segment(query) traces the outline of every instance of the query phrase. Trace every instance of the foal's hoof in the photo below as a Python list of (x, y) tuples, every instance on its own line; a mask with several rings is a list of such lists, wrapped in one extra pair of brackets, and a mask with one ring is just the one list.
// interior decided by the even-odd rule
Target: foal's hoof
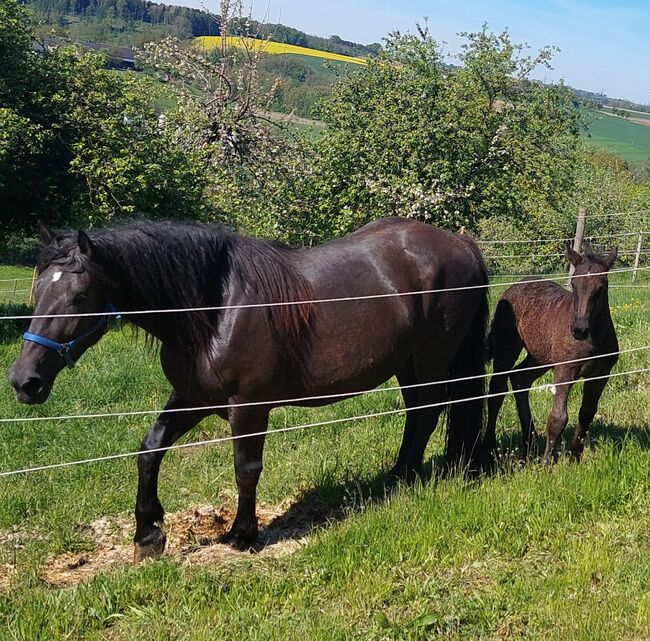
[(147, 537), (147, 540), (140, 543), (136, 542), (134, 546), (134, 563), (138, 564), (147, 559), (159, 559), (162, 555), (165, 548), (166, 538), (162, 530), (158, 530), (158, 534)]
[(256, 526), (247, 528), (233, 527), (219, 539), (220, 543), (229, 545), (234, 548), (240, 551), (253, 551), (258, 535), (258, 530)]

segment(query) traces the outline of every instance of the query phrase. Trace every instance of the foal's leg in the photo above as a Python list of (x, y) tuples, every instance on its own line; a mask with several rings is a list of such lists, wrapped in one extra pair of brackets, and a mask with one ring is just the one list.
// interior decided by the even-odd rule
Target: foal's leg
[(571, 459), (575, 461), (579, 461), (584, 448), (584, 442), (590, 425), (596, 413), (599, 400), (604, 389), (607, 383), (608, 379), (599, 379), (597, 380), (586, 380), (584, 384), (582, 404), (579, 413), (579, 420), (572, 439), (571, 448)]
[(578, 370), (560, 367), (556, 367), (554, 371), (554, 378), (555, 392), (552, 409), (547, 421), (547, 434), (546, 447), (544, 455), (544, 462), (547, 464), (551, 463), (551, 459), (556, 455), (557, 440), (563, 432), (568, 421), (567, 404), (569, 393), (574, 383), (573, 382), (576, 378)]
[[(233, 436), (244, 436), (233, 441), (236, 479), (238, 490), (238, 505), (236, 517), (230, 529), (221, 539), (221, 543), (228, 543), (241, 550), (248, 549), (255, 543), (258, 533), (258, 526), (256, 514), (256, 489), (263, 465), (262, 459), (265, 437), (263, 433), (267, 430), (269, 412), (268, 408), (247, 407), (243, 408), (234, 408), (229, 411), (228, 419), (231, 425)], [(261, 433), (256, 436), (246, 436), (244, 435)]]
[(521, 362), (510, 376), (511, 383), (515, 392), (515, 397), (522, 434), (523, 459), (527, 458), (537, 445), (537, 434), (535, 430), (529, 400), (529, 389), (535, 381), (545, 373), (550, 368), (538, 367), (538, 361), (528, 354), (525, 359)]
[(519, 336), (515, 334), (513, 344), (509, 346), (494, 345), (493, 349), (503, 349), (504, 354), (495, 354), (494, 361), (494, 373), (490, 380), (487, 404), (488, 410), (488, 417), (484, 440), (484, 448), (493, 458), (496, 453), (497, 446), (496, 439), (496, 427), (498, 415), (505, 399), (505, 394), (508, 389), (508, 375), (500, 372), (511, 370), (522, 349), (522, 345)]
[(497, 305), (488, 338), (489, 348), (492, 354), (493, 362), (493, 375), (490, 380), (487, 403), (488, 413), (487, 423), (483, 443), (483, 450), (489, 454), (489, 465), (493, 464), (497, 448), (496, 437), (496, 428), (498, 415), (505, 399), (505, 394), (508, 389), (508, 374), (501, 373), (513, 368), (523, 348), (523, 343), (517, 329), (516, 319), (510, 303), (502, 298)]
[[(167, 413), (163, 412), (159, 416), (149, 432), (143, 439), (138, 458), (138, 487), (135, 511), (136, 523), (134, 558), (136, 563), (148, 558), (159, 558), (164, 550), (166, 538), (161, 527), (164, 514), (163, 508), (159, 500), (157, 490), (160, 465), (166, 451), (149, 451), (170, 446), (210, 413), (190, 411)], [(173, 391), (164, 410), (181, 409), (189, 406)]]

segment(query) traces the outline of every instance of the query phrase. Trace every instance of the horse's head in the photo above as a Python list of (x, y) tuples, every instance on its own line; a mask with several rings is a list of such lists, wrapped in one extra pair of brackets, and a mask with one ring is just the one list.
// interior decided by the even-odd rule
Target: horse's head
[[(76, 234), (56, 235), (41, 224), (40, 229), (44, 244), (39, 258), (38, 277), (35, 286), (35, 316), (48, 315), (72, 315), (63, 317), (32, 319), (19, 355), (8, 371), (9, 382), (14, 389), (18, 401), (30, 404), (42, 403), (47, 400), (57, 375), (65, 366), (72, 367), (77, 359), (106, 332), (109, 316), (101, 313), (113, 311), (110, 305), (108, 287), (97, 260), (97, 249), (85, 232), (80, 231)], [(75, 316), (75, 314), (100, 313), (100, 316)]]
[(608, 255), (580, 254), (567, 245), (567, 255), (568, 259), (575, 269), (571, 282), (573, 294), (573, 316), (571, 324), (571, 331), (574, 338), (578, 340), (586, 340), (593, 330), (594, 324), (597, 316), (608, 303), (607, 291), (608, 287), (607, 274), (617, 257), (617, 249), (613, 249)]

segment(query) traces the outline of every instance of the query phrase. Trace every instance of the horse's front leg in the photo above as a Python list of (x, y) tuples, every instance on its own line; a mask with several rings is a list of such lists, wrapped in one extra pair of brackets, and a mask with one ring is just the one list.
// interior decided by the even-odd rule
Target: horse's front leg
[(164, 410), (159, 416), (149, 432), (143, 439), (138, 458), (138, 487), (135, 511), (136, 523), (136, 530), (134, 538), (134, 559), (136, 563), (148, 558), (159, 558), (163, 553), (166, 539), (162, 527), (164, 511), (158, 497), (158, 478), (160, 465), (166, 451), (151, 451), (170, 446), (207, 416), (209, 412), (182, 411), (168, 413), (167, 410), (186, 409), (189, 405), (173, 392)]
[[(249, 407), (245, 408), (234, 408), (228, 412), (228, 419), (231, 425), (233, 435), (234, 463), (238, 493), (238, 504), (236, 516), (230, 530), (222, 537), (221, 542), (228, 543), (241, 550), (250, 549), (256, 541), (258, 533), (258, 527), (256, 513), (256, 490), (259, 478), (263, 468), (262, 457), (269, 412), (267, 408)], [(258, 434), (255, 436), (247, 436), (251, 434)]]
[(608, 381), (607, 378), (593, 380), (586, 380), (584, 384), (583, 395), (583, 399), (579, 413), (579, 419), (573, 437), (571, 445), (571, 460), (575, 461), (579, 461), (584, 449), (584, 442), (587, 435), (587, 431), (596, 413), (599, 400)]
[(567, 404), (569, 393), (577, 377), (579, 370), (562, 369), (559, 367), (554, 370), (554, 383), (555, 389), (552, 409), (547, 421), (547, 434), (546, 447), (544, 455), (544, 462), (549, 465), (557, 455), (556, 451), (558, 438), (562, 435), (568, 421)]

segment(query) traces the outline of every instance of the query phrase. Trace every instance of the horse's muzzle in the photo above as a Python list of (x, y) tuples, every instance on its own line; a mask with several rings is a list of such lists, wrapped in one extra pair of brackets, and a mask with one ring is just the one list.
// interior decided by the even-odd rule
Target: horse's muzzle
[(31, 375), (24, 377), (19, 376), (10, 369), (8, 377), (10, 385), (14, 390), (17, 401), (26, 404), (40, 404), (45, 402), (49, 396), (51, 390), (51, 386), (47, 385), (39, 375)]

